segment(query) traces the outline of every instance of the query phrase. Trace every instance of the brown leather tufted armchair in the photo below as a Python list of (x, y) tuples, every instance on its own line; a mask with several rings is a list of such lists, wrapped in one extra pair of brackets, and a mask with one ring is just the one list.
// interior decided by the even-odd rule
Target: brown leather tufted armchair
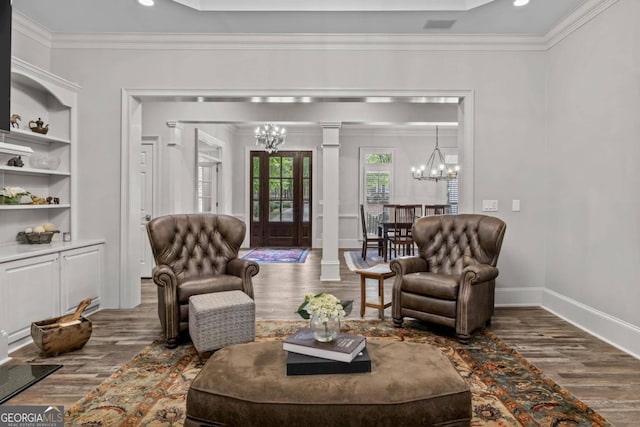
[(413, 238), (418, 246), (419, 256), (394, 260), (389, 265), (396, 275), (393, 288), (392, 315), (395, 327), (401, 327), (405, 316), (454, 328), (459, 341), (466, 344), (472, 331), (479, 327), (489, 323), (494, 312), (495, 279), (498, 275), (497, 262), (507, 224), (498, 218), (475, 214), (450, 215), (426, 216), (417, 220), (412, 227)]
[(210, 214), (184, 214), (159, 217), (147, 222), (147, 230), (156, 264), (153, 270), (153, 281), (158, 287), (158, 312), (166, 340), (166, 346), (173, 349), (177, 344), (179, 335), (188, 329), (188, 315), (189, 297), (193, 295), (232, 290), (240, 290), (253, 298), (252, 278), (260, 271), (257, 263), (238, 258), (238, 251), (245, 237), (246, 227), (243, 221), (230, 216)]

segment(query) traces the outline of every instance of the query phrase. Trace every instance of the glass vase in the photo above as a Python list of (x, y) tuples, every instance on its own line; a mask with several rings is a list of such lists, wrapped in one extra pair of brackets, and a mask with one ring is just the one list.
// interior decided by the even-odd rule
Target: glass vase
[(317, 341), (322, 342), (329, 342), (334, 340), (338, 335), (340, 331), (340, 319), (337, 317), (330, 317), (327, 321), (323, 321), (316, 315), (312, 315), (310, 322), (310, 327), (313, 332), (314, 337)]

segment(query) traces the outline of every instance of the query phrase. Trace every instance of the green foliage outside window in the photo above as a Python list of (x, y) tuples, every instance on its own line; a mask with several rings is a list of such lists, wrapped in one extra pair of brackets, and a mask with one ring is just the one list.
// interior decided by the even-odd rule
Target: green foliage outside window
[(390, 164), (391, 162), (391, 155), (390, 153), (386, 153), (384, 154), (367, 154), (366, 157), (366, 163), (369, 164)]

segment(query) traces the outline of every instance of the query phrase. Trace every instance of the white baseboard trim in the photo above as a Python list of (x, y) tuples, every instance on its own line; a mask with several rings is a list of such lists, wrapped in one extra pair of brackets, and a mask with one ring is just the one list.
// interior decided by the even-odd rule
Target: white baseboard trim
[(1, 365), (11, 360), (8, 356), (9, 352), (8, 345), (8, 334), (5, 330), (0, 330), (0, 365)]
[(342, 249), (361, 249), (362, 247), (362, 241), (357, 239), (358, 238), (350, 238), (346, 239), (340, 239), (339, 242), (339, 248)]
[(640, 360), (640, 328), (629, 323), (600, 311), (549, 289), (545, 289), (543, 295), (542, 308), (548, 311), (579, 328)]
[(21, 348), (33, 343), (32, 336), (28, 335), (15, 340), (9, 345), (8, 349), (9, 354), (13, 353)]
[(542, 306), (543, 292), (544, 288), (540, 287), (526, 287), (522, 288), (508, 287), (503, 288), (496, 288), (495, 293), (495, 306), (500, 307), (512, 307), (535, 306)]
[[(339, 249), (343, 249), (360, 250), (362, 247), (362, 241), (356, 238), (346, 238), (344, 239), (339, 239), (338, 244)], [(322, 248), (322, 238), (318, 238), (313, 240), (313, 248)]]

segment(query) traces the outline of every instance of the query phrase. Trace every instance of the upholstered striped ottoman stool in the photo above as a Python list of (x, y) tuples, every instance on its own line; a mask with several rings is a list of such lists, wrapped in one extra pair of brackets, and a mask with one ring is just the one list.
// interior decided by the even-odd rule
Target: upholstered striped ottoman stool
[(244, 292), (235, 290), (196, 295), (189, 297), (189, 333), (197, 351), (202, 352), (216, 350), (232, 344), (245, 343), (255, 340), (255, 308), (254, 301)]
[(192, 383), (187, 394), (185, 426), (221, 426), (300, 427), (317, 426), (328, 427), (371, 426), (380, 427), (469, 426), (472, 412), (470, 388), (445, 355), (435, 347), (423, 344), (370, 339), (366, 346), (372, 360), (372, 373), (286, 376), (285, 369), (287, 356), (280, 341), (255, 342), (230, 346), (216, 352), (208, 361)]

